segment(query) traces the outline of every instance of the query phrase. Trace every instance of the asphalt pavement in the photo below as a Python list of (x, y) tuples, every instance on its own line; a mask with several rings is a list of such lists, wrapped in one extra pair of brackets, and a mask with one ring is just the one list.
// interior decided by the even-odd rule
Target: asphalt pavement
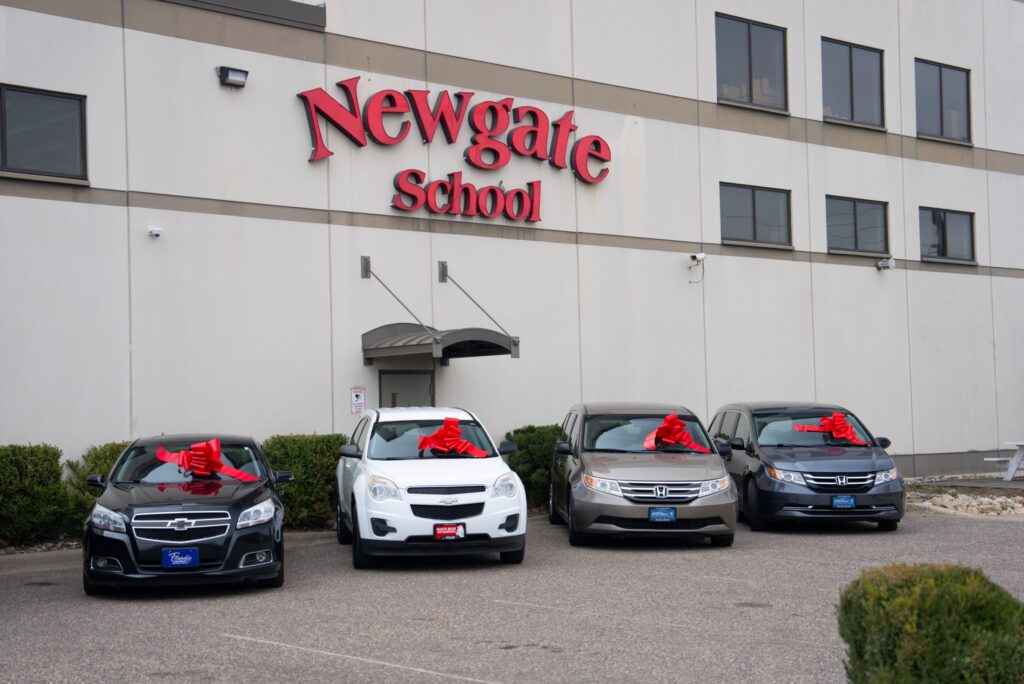
[(494, 682), (613, 681), (674, 682), (843, 682), (843, 644), (838, 636), (835, 609), (840, 590), (863, 568), (893, 562), (958, 562), (982, 567), (990, 577), (1018, 597), (1024, 597), (1024, 521), (958, 516), (912, 510), (896, 533), (881, 533), (872, 525), (817, 526), (754, 534), (742, 524), (732, 549), (685, 543), (623, 542), (584, 548), (569, 547), (565, 527), (551, 527), (543, 517), (530, 517), (526, 560), (521, 566), (504, 566), (494, 557), (390, 562), (378, 570), (352, 570), (349, 547), (338, 546), (332, 533), (286, 534), (287, 580), (281, 589), (189, 588), (91, 598), (82, 594), (80, 551), (58, 551), (0, 557), (0, 681), (79, 682), (323, 682), (479, 681)]

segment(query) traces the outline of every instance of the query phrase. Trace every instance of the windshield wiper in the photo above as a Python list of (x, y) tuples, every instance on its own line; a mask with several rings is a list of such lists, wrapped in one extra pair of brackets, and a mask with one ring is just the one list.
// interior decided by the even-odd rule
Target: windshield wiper
[(592, 449), (586, 449), (586, 451), (593, 452), (616, 453), (639, 453), (641, 452), (634, 451), (615, 448), (594, 448)]

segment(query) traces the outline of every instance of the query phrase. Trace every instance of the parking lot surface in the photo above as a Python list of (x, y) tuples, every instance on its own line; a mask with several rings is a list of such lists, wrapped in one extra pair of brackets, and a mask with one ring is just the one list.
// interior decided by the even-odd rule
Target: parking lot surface
[(578, 549), (568, 545), (565, 528), (550, 526), (544, 517), (530, 517), (526, 560), (522, 566), (504, 566), (492, 557), (391, 562), (376, 570), (353, 571), (348, 547), (337, 546), (332, 533), (293, 533), (286, 536), (287, 581), (282, 589), (192, 588), (88, 598), (81, 591), (80, 551), (61, 551), (0, 557), (0, 681), (193, 682), (281, 681), (486, 681), (490, 682), (623, 681), (842, 682), (844, 646), (838, 635), (834, 607), (841, 589), (864, 567), (893, 562), (959, 562), (979, 567), (1017, 597), (1024, 597), (1024, 564), (1020, 562), (1021, 521), (967, 517), (912, 510), (897, 533), (879, 533), (873, 525), (820, 526), (752, 534), (742, 523), (733, 548), (719, 549), (685, 543), (623, 542)]

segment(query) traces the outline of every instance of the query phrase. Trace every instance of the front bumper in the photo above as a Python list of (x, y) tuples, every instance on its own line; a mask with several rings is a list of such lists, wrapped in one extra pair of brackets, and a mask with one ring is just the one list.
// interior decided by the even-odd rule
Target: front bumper
[[(685, 504), (634, 503), (623, 497), (597, 492), (587, 488), (581, 482), (574, 485), (573, 492), (577, 528), (581, 533), (622, 537), (631, 536), (710, 536), (734, 534), (736, 528), (737, 510), (737, 499), (735, 487), (731, 486), (726, 491), (699, 498)], [(676, 512), (676, 522), (652, 522), (648, 520), (649, 508), (674, 508)]]
[[(836, 520), (858, 521), (901, 520), (905, 512), (905, 494), (901, 480), (870, 488), (867, 492), (818, 492), (805, 486), (779, 482), (760, 474), (755, 481), (758, 488), (760, 510), (764, 517), (774, 520)], [(832, 508), (832, 496), (846, 495), (855, 497), (856, 508)]]
[[(138, 540), (125, 534), (93, 529), (87, 524), (83, 541), (83, 571), (90, 582), (97, 585), (115, 587), (154, 587), (253, 582), (276, 577), (283, 563), (283, 542), (276, 521), (252, 528), (229, 532), (227, 539), (213, 544), (202, 543), (174, 545)], [(155, 563), (145, 562), (153, 560), (154, 553), (163, 548), (177, 548), (194, 547), (199, 549), (200, 567), (165, 569)], [(267, 550), (271, 551), (271, 560), (262, 564), (239, 567), (245, 554)], [(92, 564), (93, 557), (115, 558), (120, 563), (122, 570), (99, 569)]]

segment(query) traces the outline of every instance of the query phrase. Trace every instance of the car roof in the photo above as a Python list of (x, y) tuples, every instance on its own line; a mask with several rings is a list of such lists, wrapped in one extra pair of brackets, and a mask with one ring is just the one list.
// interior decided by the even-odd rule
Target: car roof
[(731, 408), (736, 408), (747, 409), (755, 412), (770, 411), (781, 411), (779, 412), (810, 410), (833, 410), (846, 411), (845, 408), (834, 404), (810, 402), (778, 401), (763, 401), (759, 402), (737, 402), (723, 406), (720, 410)]
[(695, 416), (696, 414), (683, 405), (675, 404), (648, 402), (589, 402), (582, 405), (583, 414), (589, 415), (605, 413), (638, 414), (645, 414), (654, 413), (662, 415), (673, 413), (690, 416)]
[(216, 439), (225, 444), (254, 443), (253, 437), (248, 436), (214, 433), (185, 433), (181, 434), (167, 434), (135, 439), (133, 446), (155, 446), (163, 444), (186, 444), (190, 445)]
[(385, 422), (419, 420), (442, 420), (449, 417), (458, 419), (462, 421), (473, 421), (477, 419), (467, 410), (451, 407), (399, 407), (397, 408), (382, 408), (372, 410), (378, 414), (379, 422)]

